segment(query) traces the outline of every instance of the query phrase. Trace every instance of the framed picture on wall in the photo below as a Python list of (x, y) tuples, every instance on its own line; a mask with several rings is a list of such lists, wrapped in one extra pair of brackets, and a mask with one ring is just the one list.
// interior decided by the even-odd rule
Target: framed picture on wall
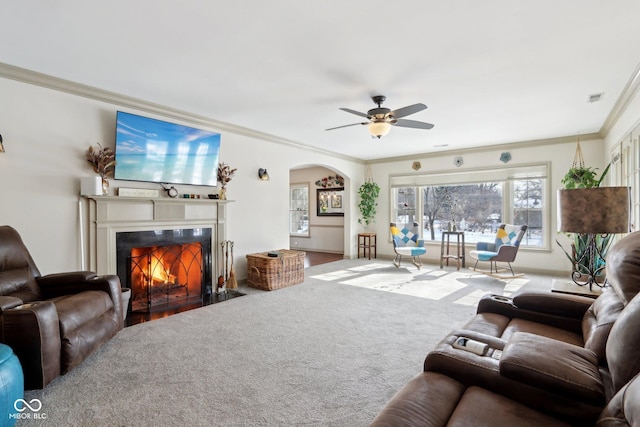
[(343, 199), (344, 191), (344, 187), (337, 188), (329, 188), (317, 189), (317, 216), (344, 216)]

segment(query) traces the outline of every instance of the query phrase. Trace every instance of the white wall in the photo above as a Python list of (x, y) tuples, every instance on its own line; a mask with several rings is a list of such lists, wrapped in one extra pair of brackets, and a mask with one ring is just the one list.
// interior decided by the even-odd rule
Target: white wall
[[(84, 156), (88, 146), (99, 142), (112, 147), (115, 139), (115, 111), (122, 110), (176, 122), (182, 122), (169, 113), (151, 113), (143, 107), (132, 107), (127, 99), (99, 100), (21, 82), (0, 78), (0, 129), (7, 152), (0, 154), (0, 223), (14, 226), (21, 234), (42, 272), (47, 273), (78, 269), (80, 265), (79, 218), (78, 209), (79, 177), (94, 176)], [(288, 247), (290, 243), (288, 229), (288, 195), (291, 169), (319, 165), (345, 176), (344, 257), (356, 257), (356, 234), (363, 229), (357, 222), (357, 190), (364, 181), (365, 168), (363, 163), (321, 152), (285, 144), (245, 132), (208, 127), (222, 134), (221, 159), (239, 171), (228, 187), (228, 198), (236, 201), (228, 206), (229, 225), (227, 238), (235, 242), (236, 271), (239, 279), (246, 277), (246, 254)], [(550, 144), (491, 148), (466, 152), (417, 156), (411, 159), (372, 163), (371, 168), (374, 179), (382, 188), (376, 222), (368, 229), (378, 233), (378, 254), (391, 257), (394, 253), (387, 233), (390, 216), (388, 175), (409, 172), (414, 159), (422, 162), (422, 171), (456, 170), (452, 164), (453, 155), (464, 155), (464, 169), (500, 165), (499, 158), (502, 151), (510, 151), (513, 158), (510, 164), (551, 162), (551, 243), (548, 251), (520, 251), (516, 265), (528, 270), (569, 271), (568, 263), (554, 239), (564, 237), (556, 234), (556, 191), (560, 186), (560, 180), (571, 164), (575, 150), (575, 138), (564, 138)], [(607, 137), (607, 146), (616, 142), (618, 137), (629, 131), (640, 117), (640, 98), (636, 97)], [(609, 158), (603, 139), (581, 140), (586, 163), (601, 169)], [(120, 187), (160, 188), (155, 184), (112, 181), (112, 189)], [(207, 194), (212, 188), (179, 186), (179, 192)], [(261, 167), (269, 169), (270, 181), (259, 181), (256, 171)], [(435, 263), (440, 253), (437, 245), (429, 249), (428, 258)]]
[[(81, 263), (79, 232), (79, 178), (94, 175), (85, 158), (86, 148), (99, 142), (113, 148), (115, 139), (115, 116), (117, 109), (176, 122), (182, 121), (130, 107), (125, 97), (122, 102), (106, 102), (12, 80), (0, 78), (0, 128), (6, 152), (0, 154), (0, 224), (9, 224), (18, 230), (43, 274), (80, 269)], [(209, 128), (221, 133), (221, 159), (239, 170), (227, 188), (229, 200), (236, 200), (228, 205), (228, 239), (235, 241), (235, 266), (239, 280), (246, 277), (246, 254), (289, 247), (288, 218), (289, 170), (300, 165), (321, 164), (337, 171), (348, 178), (347, 193), (357, 189), (364, 179), (364, 167), (362, 163), (319, 152), (219, 129)], [(350, 211), (344, 216), (345, 256), (354, 254), (358, 220), (351, 217)], [(161, 188), (155, 184), (112, 181), (111, 191), (118, 187)], [(211, 187), (176, 186), (181, 193), (211, 194)], [(268, 169), (271, 179), (265, 182), (258, 179), (257, 170), (261, 167)], [(355, 202), (350, 198), (345, 201), (352, 208)]]
[[(551, 205), (548, 221), (550, 232), (548, 236), (549, 246), (546, 250), (534, 250), (520, 249), (515, 266), (523, 271), (569, 272), (571, 267), (562, 250), (556, 245), (555, 238), (569, 247), (568, 241), (564, 235), (557, 233), (557, 221), (556, 217), (557, 207), (556, 195), (558, 189), (562, 188), (561, 179), (572, 165), (578, 138), (563, 138), (556, 141), (547, 141), (543, 143), (519, 144), (509, 147), (496, 147), (465, 152), (453, 152), (371, 164), (374, 179), (381, 187), (377, 218), (372, 230), (378, 233), (378, 253), (384, 256), (394, 256), (393, 249), (388, 228), (391, 217), (389, 175), (408, 174), (416, 173), (411, 168), (413, 161), (421, 161), (421, 173), (449, 171), (460, 171), (460, 169), (472, 169), (501, 166), (500, 156), (503, 151), (509, 151), (513, 157), (508, 166), (547, 162), (551, 165), (549, 180), (551, 185), (549, 201)], [(603, 155), (603, 139), (580, 139), (586, 165), (598, 168), (602, 172), (604, 162)], [(422, 259), (438, 264), (440, 255), (440, 242), (428, 243), (428, 252)], [(458, 155), (463, 156), (464, 162), (462, 168), (456, 168), (453, 164), (453, 158)], [(467, 244), (467, 256), (474, 245)], [(468, 257), (466, 266), (470, 266)]]
[(344, 217), (330, 216), (317, 216), (317, 189), (322, 188), (315, 185), (315, 182), (325, 177), (335, 175), (340, 173), (324, 167), (308, 167), (306, 168), (292, 170), (290, 173), (290, 184), (306, 183), (309, 187), (309, 215), (310, 233), (309, 237), (304, 237), (292, 236), (290, 239), (290, 245), (291, 249), (297, 249), (324, 252), (343, 253), (344, 249)]

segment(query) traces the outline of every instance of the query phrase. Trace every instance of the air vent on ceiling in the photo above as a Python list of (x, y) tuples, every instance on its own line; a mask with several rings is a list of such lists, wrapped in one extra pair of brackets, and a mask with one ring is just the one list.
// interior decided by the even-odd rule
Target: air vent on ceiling
[(592, 103), (600, 101), (604, 95), (604, 93), (599, 93), (595, 94), (592, 94), (588, 96), (588, 103)]

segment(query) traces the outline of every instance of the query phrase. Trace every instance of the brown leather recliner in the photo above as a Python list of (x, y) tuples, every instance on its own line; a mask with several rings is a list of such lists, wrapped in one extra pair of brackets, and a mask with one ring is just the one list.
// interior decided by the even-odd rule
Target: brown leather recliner
[[(609, 252), (607, 273), (613, 287), (591, 305), (588, 300), (553, 294), (524, 296), (524, 303), (519, 303), (519, 297), (508, 299), (494, 297), (479, 306), (477, 315), (462, 329), (453, 331), (425, 358), (424, 373), (415, 378), (398, 393), (375, 420), (373, 425), (413, 426), (470, 425), (531, 425), (581, 425), (640, 425), (638, 404), (640, 360), (640, 296), (636, 294), (640, 279), (640, 233), (633, 233), (614, 246)], [(461, 337), (485, 343), (487, 348), (479, 354), (453, 347), (453, 343)]]
[(60, 374), (64, 374), (79, 364), (104, 343), (117, 334), (123, 327), (121, 285), (117, 275), (98, 276), (92, 272), (84, 271), (53, 274), (42, 276), (17, 231), (9, 226), (0, 226), (0, 341), (12, 347), (23, 367), (26, 389), (43, 388)]
[[(448, 426), (501, 427), (505, 426), (532, 427), (559, 427), (572, 425), (529, 407), (519, 402), (477, 386), (467, 386), (443, 374), (432, 372), (424, 372), (419, 374), (406, 384), (391, 400), (372, 422), (369, 427), (443, 427)], [(595, 427), (607, 427), (640, 426), (640, 374), (622, 388), (606, 406), (595, 423)]]

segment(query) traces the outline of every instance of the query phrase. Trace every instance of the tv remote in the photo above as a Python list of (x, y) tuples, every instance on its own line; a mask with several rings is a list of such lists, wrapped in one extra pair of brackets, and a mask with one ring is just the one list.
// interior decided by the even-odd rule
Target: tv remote
[(454, 342), (452, 346), (455, 348), (465, 350), (483, 356), (487, 351), (489, 347), (488, 344), (473, 340), (463, 337), (458, 337)]

